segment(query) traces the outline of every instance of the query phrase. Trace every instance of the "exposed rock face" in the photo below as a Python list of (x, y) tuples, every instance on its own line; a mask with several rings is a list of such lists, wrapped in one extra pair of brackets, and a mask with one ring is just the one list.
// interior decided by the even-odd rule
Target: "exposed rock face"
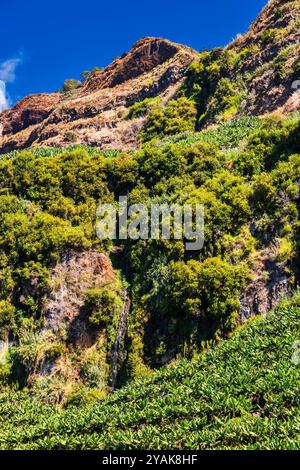
[(84, 302), (84, 294), (88, 289), (102, 286), (107, 282), (111, 281), (114, 282), (116, 278), (109, 258), (105, 255), (95, 250), (89, 250), (79, 253), (69, 253), (64, 256), (61, 262), (56, 265), (52, 271), (50, 285), (50, 293), (43, 310), (43, 314), (45, 318), (45, 328), (50, 329), (55, 332), (63, 322), (70, 324), (80, 314), (80, 310)]
[(10, 110), (6, 111), (0, 115), (0, 153), (18, 149), (40, 146), (65, 146), (78, 143), (98, 146), (102, 148), (134, 148), (137, 144), (137, 133), (143, 122), (143, 119), (133, 122), (122, 119), (121, 115), (124, 110), (136, 102), (146, 98), (159, 96), (165, 100), (171, 98), (178, 88), (188, 66), (197, 55), (192, 49), (159, 38), (144, 38), (136, 43), (131, 51), (116, 60), (104, 70), (97, 72), (78, 89), (68, 93), (57, 93), (45, 95), (34, 95), (24, 99)]
[[(138, 144), (138, 133), (146, 118), (142, 118), (131, 121), (123, 118), (127, 108), (133, 104), (146, 98), (159, 97), (166, 101), (173, 97), (184, 79), (189, 64), (199, 55), (190, 48), (176, 44), (164, 39), (148, 37), (138, 41), (129, 52), (118, 58), (103, 70), (96, 72), (77, 89), (67, 93), (60, 93), (33, 95), (22, 100), (11, 109), (0, 114), (0, 154), (19, 149), (46, 146), (65, 146), (79, 144), (97, 146), (101, 149), (135, 149)], [(300, 4), (294, 0), (271, 0), (245, 35), (240, 35), (226, 48), (242, 58), (232, 67), (229, 77), (233, 82), (238, 79), (243, 82), (243, 87), (246, 95), (238, 114), (260, 115), (275, 111), (290, 112), (300, 109), (300, 90), (296, 90), (292, 85), (300, 76), (300, 30), (299, 26)], [(215, 116), (211, 115), (207, 121), (213, 122)]]
[[(248, 89), (248, 98), (245, 103), (244, 109), (247, 114), (253, 115), (260, 115), (272, 112), (279, 109), (284, 112), (290, 112), (300, 109), (300, 93), (292, 86), (295, 80), (300, 78), (294, 73), (295, 68), (300, 74), (300, 29), (299, 25), (300, 15), (300, 3), (292, 0), (270, 0), (259, 16), (253, 23), (246, 34), (239, 36), (227, 47), (239, 53), (245, 49), (258, 48), (243, 61), (238, 70), (234, 69), (234, 75), (240, 74), (245, 77), (245, 82)], [(279, 71), (280, 66), (284, 69)]]
[(34, 95), (25, 98), (15, 105), (14, 108), (4, 111), (1, 117), (2, 127), (2, 136), (8, 136), (16, 133), (32, 125), (40, 122), (47, 118), (53, 108), (58, 102), (60, 98), (58, 94), (40, 94)]
[(260, 254), (253, 264), (253, 281), (247, 286), (240, 299), (240, 321), (243, 322), (255, 315), (260, 314), (265, 314), (274, 308), (277, 304), (280, 298), (288, 295), (290, 288), (290, 280), (286, 270), (286, 263), (277, 261), (273, 259), (269, 250), (268, 249), (260, 253)]
[[(43, 377), (55, 377), (60, 380), (66, 381), (70, 380), (74, 382), (80, 380), (80, 361), (92, 354), (95, 369), (103, 372), (103, 381), (107, 376), (106, 366), (106, 353), (104, 345), (106, 340), (105, 332), (98, 331), (90, 327), (86, 315), (82, 310), (85, 292), (89, 289), (102, 287), (108, 283), (116, 283), (116, 277), (108, 256), (93, 249), (78, 253), (70, 252), (65, 254), (52, 270), (48, 296), (41, 313), (44, 319), (43, 326), (39, 332), (38, 339), (39, 344), (45, 344), (49, 349), (53, 344), (62, 343), (67, 345), (65, 351), (58, 357), (43, 355), (42, 360), (38, 357), (34, 366), (29, 372), (28, 383), (32, 385), (36, 381)], [(0, 354), (3, 348), (0, 341)], [(74, 357), (71, 361), (70, 352)]]
[(156, 67), (162, 64), (168, 60), (174, 58), (178, 51), (178, 47), (182, 47), (163, 39), (155, 38), (146, 38), (137, 42), (130, 52), (117, 59), (102, 72), (99, 72), (87, 81), (85, 88), (89, 90), (97, 89), (112, 88), (134, 78), (139, 76), (152, 70)]

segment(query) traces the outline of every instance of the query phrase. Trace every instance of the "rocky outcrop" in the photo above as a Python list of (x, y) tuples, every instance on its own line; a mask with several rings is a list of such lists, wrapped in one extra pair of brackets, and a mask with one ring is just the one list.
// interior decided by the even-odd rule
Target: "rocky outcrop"
[(58, 93), (52, 94), (43, 94), (33, 95), (23, 99), (12, 108), (3, 112), (1, 119), (2, 126), (0, 136), (5, 137), (16, 133), (33, 125), (41, 122), (46, 119), (55, 106), (59, 101), (60, 97)]
[(88, 90), (96, 90), (108, 88), (112, 88), (125, 82), (140, 76), (154, 69), (158, 66), (173, 58), (178, 53), (178, 47), (184, 47), (172, 43), (164, 39), (156, 38), (144, 38), (137, 42), (133, 47), (131, 51), (117, 59), (102, 72), (98, 72), (89, 79), (84, 86), (83, 91)]
[(252, 282), (248, 285), (240, 298), (240, 321), (243, 323), (254, 315), (265, 314), (277, 306), (279, 299), (287, 296), (290, 290), (290, 279), (287, 273), (287, 267), (285, 262), (280, 262), (273, 257), (270, 248), (259, 253), (253, 263), (252, 272), (253, 277)]
[(300, 55), (300, 30), (299, 26), (300, 12), (300, 3), (293, 0), (270, 0), (259, 16), (250, 27), (246, 34), (239, 36), (226, 48), (239, 54), (245, 52), (247, 57), (241, 62), (238, 68), (233, 70), (232, 80), (239, 74), (244, 78), (244, 85), (247, 89), (247, 97), (244, 103), (244, 113), (251, 115), (260, 115), (279, 110), (283, 112), (290, 112), (300, 109), (300, 94), (293, 86), (294, 80), (299, 79), (300, 67), (299, 59)]
[(45, 319), (45, 324), (44, 328), (57, 332), (62, 324), (69, 325), (80, 315), (80, 311), (84, 303), (84, 293), (89, 289), (103, 286), (106, 282), (115, 282), (116, 278), (110, 260), (106, 255), (95, 250), (89, 250), (78, 253), (69, 253), (65, 254), (60, 262), (52, 270), (49, 289), (49, 294), (43, 308), (43, 316)]
[(120, 149), (133, 148), (137, 146), (137, 135), (140, 128), (143, 123), (143, 119), (132, 122), (123, 118), (127, 108), (136, 102), (146, 98), (159, 96), (164, 100), (170, 99), (176, 92), (188, 66), (197, 55), (192, 49), (160, 38), (144, 38), (136, 43), (128, 53), (117, 59), (103, 71), (96, 72), (79, 88), (67, 93), (55, 93), (48, 95), (34, 95), (26, 98), (9, 110), (0, 115), (0, 153), (31, 147), (48, 146), (66, 146), (79, 143), (106, 148)]
[[(190, 48), (161, 38), (146, 37), (137, 42), (130, 51), (115, 60), (103, 70), (95, 72), (78, 89), (65, 93), (60, 93), (33, 95), (22, 100), (11, 109), (0, 114), (0, 153), (6, 153), (13, 150), (35, 147), (50, 146), (62, 147), (77, 144), (96, 146), (102, 149), (132, 149), (137, 148), (139, 131), (146, 119), (124, 120), (128, 108), (133, 104), (146, 98), (160, 97), (164, 103), (175, 96), (185, 77), (187, 69), (191, 62), (197, 59), (198, 54)], [(300, 92), (293, 87), (295, 80), (300, 79), (300, 30), (299, 26), (300, 8), (299, 2), (292, 0), (270, 0), (262, 12), (244, 35), (239, 35), (226, 49), (232, 53), (225, 76), (238, 85), (242, 101), (237, 110), (238, 114), (261, 115), (275, 111), (290, 112), (300, 109)], [(214, 111), (208, 111), (207, 124), (214, 122), (215, 118)]]
[(125, 337), (127, 332), (128, 324), (128, 319), (127, 319), (130, 307), (130, 300), (127, 289), (125, 287), (123, 290), (123, 304), (119, 323), (116, 336), (110, 355), (110, 368), (108, 382), (111, 391), (113, 391), (116, 387), (119, 372), (124, 362), (126, 357), (125, 342)]
[[(115, 285), (116, 277), (109, 258), (104, 254), (94, 249), (79, 252), (68, 251), (52, 269), (49, 286), (49, 291), (42, 310), (42, 325), (36, 336), (36, 341), (39, 346), (40, 353), (35, 359), (34, 363), (29, 370), (28, 383), (33, 387), (37, 386), (41, 380), (58, 380), (63, 390), (63, 383), (75, 383), (89, 381), (82, 371), (87, 365), (86, 361), (92, 369), (91, 373), (101, 378), (101, 386), (106, 387), (108, 370), (106, 346), (107, 338), (107, 332), (91, 328), (84, 307), (84, 297), (87, 290), (95, 288), (100, 288), (109, 284)], [(56, 400), (61, 401), (64, 395), (61, 390), (61, 397)]]

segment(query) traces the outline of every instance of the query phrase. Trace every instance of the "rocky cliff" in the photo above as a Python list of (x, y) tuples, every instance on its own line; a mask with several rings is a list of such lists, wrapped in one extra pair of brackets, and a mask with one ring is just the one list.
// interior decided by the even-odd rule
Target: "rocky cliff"
[(0, 152), (5, 152), (16, 149), (40, 146), (64, 146), (72, 144), (81, 143), (104, 148), (135, 148), (137, 133), (142, 124), (143, 119), (133, 122), (124, 120), (122, 116), (127, 108), (136, 102), (151, 97), (160, 97), (164, 100), (170, 99), (176, 92), (185, 74), (187, 67), (197, 56), (196, 52), (191, 49), (160, 38), (144, 38), (136, 43), (130, 51), (117, 59), (105, 69), (95, 73), (79, 88), (67, 93), (60, 93), (33, 95), (26, 98), (16, 104), (13, 108), (2, 113), (0, 117)]
[(259, 115), (279, 109), (285, 113), (299, 109), (300, 105), (300, 90), (296, 90), (295, 80), (300, 79), (300, 4), (298, 0), (270, 0), (259, 16), (252, 24), (246, 34), (240, 35), (228, 46), (228, 50), (236, 51), (244, 60), (238, 61), (237, 67), (233, 70), (234, 76), (241, 74), (248, 89), (248, 95), (244, 105), (245, 113)]
[[(41, 94), (27, 97), (0, 115), (0, 153), (6, 153), (12, 150), (32, 147), (51, 146), (61, 147), (76, 144), (85, 144), (105, 149), (125, 149), (136, 148), (138, 144), (138, 133), (146, 118), (130, 120), (123, 119), (129, 107), (135, 103), (147, 98), (160, 97), (163, 104), (174, 96), (187, 76), (187, 70), (192, 61), (198, 62), (199, 54), (190, 48), (176, 44), (164, 39), (147, 37), (137, 42), (129, 52), (118, 58), (103, 70), (93, 73), (79, 88), (65, 93)], [(262, 12), (244, 35), (238, 35), (234, 41), (223, 49), (221, 60), (218, 52), (204, 73), (210, 77), (205, 79), (198, 74), (196, 81), (205, 96), (200, 98), (200, 102), (204, 100), (198, 115), (206, 115), (206, 123), (214, 122), (218, 112), (220, 98), (224, 102), (224, 78), (231, 81), (228, 86), (232, 88), (232, 104), (227, 106), (226, 118), (239, 114), (259, 115), (275, 111), (290, 112), (300, 108), (300, 93), (295, 84), (300, 75), (299, 47), (300, 41), (299, 15), (300, 11), (299, 0), (270, 0)], [(196, 78), (192, 77), (192, 88)]]

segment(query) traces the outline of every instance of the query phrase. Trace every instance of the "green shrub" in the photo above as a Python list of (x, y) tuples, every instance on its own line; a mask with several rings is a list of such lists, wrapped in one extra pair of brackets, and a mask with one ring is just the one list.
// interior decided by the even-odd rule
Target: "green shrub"
[(249, 274), (245, 266), (234, 266), (229, 263), (218, 258), (210, 258), (201, 263), (193, 260), (186, 263), (180, 262), (171, 264), (170, 298), (176, 308), (188, 314), (199, 315), (206, 315), (210, 316), (214, 319), (221, 318), (230, 319), (232, 315), (237, 313), (239, 306), (238, 298), (243, 287), (249, 279)]
[(130, 155), (123, 152), (122, 154), (112, 159), (107, 160), (106, 168), (108, 183), (110, 189), (117, 194), (123, 195), (127, 193), (134, 185), (136, 181), (138, 176), (138, 172), (139, 168), (137, 160)]
[(83, 83), (93, 76), (94, 74), (103, 70), (103, 69), (104, 68), (95, 66), (92, 70), (86, 70), (81, 73), (81, 77), (82, 83)]
[(0, 300), (0, 340), (6, 338), (8, 332), (11, 325), (13, 321), (14, 316), (15, 308), (9, 300)]
[(186, 158), (179, 149), (174, 146), (170, 145), (160, 150), (149, 147), (146, 147), (138, 153), (137, 158), (139, 166), (139, 170), (140, 176), (145, 183), (145, 185), (149, 187), (154, 185), (163, 178), (168, 178), (171, 174), (173, 178), (177, 176), (182, 176), (186, 170), (187, 162)]
[(62, 88), (63, 92), (69, 92), (74, 90), (78, 88), (82, 85), (80, 81), (75, 79), (68, 79), (64, 81)]
[(108, 289), (104, 287), (102, 288), (97, 288), (88, 290), (85, 294), (85, 309), (89, 318), (89, 322), (93, 327), (98, 328), (105, 328), (112, 321), (114, 316), (118, 311), (120, 307), (120, 299), (117, 294)]
[(262, 32), (261, 39), (263, 43), (264, 44), (275, 44), (281, 40), (282, 40), (285, 35), (285, 29), (284, 28), (280, 29), (268, 29)]
[(170, 135), (194, 129), (196, 122), (196, 108), (193, 102), (184, 97), (182, 97), (177, 100), (170, 101), (164, 108), (160, 107), (156, 107), (148, 114), (148, 119), (142, 131), (141, 136), (143, 141), (147, 141), (164, 135)]
[(228, 119), (233, 117), (237, 113), (242, 102), (244, 97), (244, 94), (239, 83), (234, 82), (227, 78), (221, 78), (218, 83), (213, 97), (209, 103), (207, 113), (214, 116), (218, 116), (222, 119)]
[(128, 108), (128, 113), (126, 117), (128, 119), (135, 119), (146, 115), (155, 108), (159, 108), (161, 104), (161, 100), (158, 96), (158, 98), (147, 98), (142, 101), (138, 102), (137, 102)]

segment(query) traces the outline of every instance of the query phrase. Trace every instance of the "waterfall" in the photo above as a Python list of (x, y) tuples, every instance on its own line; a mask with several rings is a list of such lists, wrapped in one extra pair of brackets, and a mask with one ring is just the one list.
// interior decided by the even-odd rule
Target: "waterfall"
[(130, 305), (130, 300), (128, 296), (127, 288), (123, 288), (123, 302), (120, 320), (118, 325), (117, 334), (113, 346), (110, 357), (110, 370), (108, 383), (111, 391), (115, 389), (119, 371), (124, 359), (123, 349), (124, 345), (124, 341), (127, 328), (127, 316), (129, 311)]
[(10, 344), (9, 341), (8, 336), (4, 339), (0, 339), (0, 364), (5, 364), (6, 358), (7, 352), (8, 354)]

